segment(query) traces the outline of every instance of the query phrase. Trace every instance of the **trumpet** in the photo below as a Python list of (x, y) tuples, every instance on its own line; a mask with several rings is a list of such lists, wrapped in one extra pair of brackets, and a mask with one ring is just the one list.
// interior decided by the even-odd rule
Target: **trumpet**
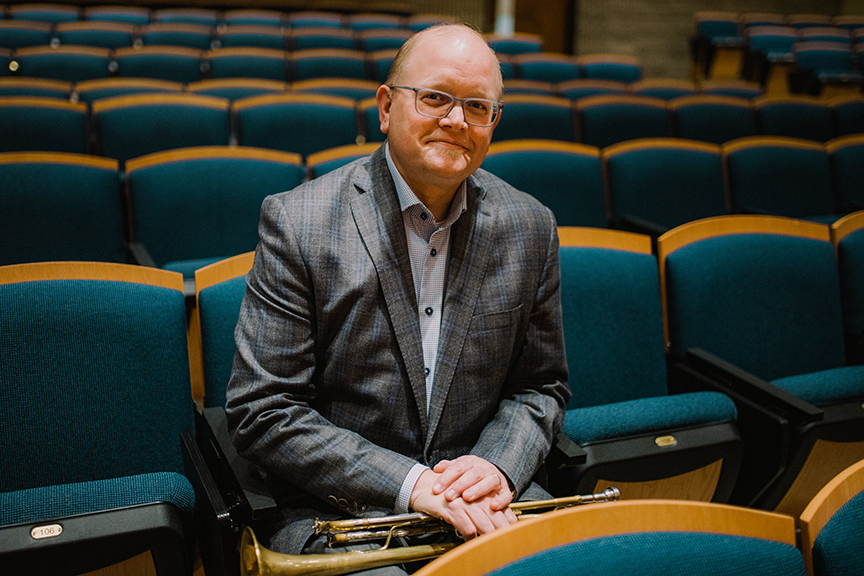
[[(456, 533), (455, 529), (445, 522), (421, 512), (372, 518), (365, 518), (322, 522), (315, 520), (315, 535), (326, 535), (330, 546), (384, 539), (385, 543), (379, 549), (327, 554), (309, 554), (293, 555), (274, 552), (263, 547), (258, 543), (253, 530), (246, 526), (241, 539), (240, 548), (241, 576), (336, 576), (362, 570), (436, 558), (455, 547), (457, 543), (428, 544), (390, 548), (393, 537), (430, 534), (444, 532)], [(621, 498), (618, 488), (610, 487), (600, 493), (542, 500), (511, 503), (510, 508), (520, 519), (538, 515), (530, 512), (541, 510), (551, 511), (578, 505), (616, 501)]]

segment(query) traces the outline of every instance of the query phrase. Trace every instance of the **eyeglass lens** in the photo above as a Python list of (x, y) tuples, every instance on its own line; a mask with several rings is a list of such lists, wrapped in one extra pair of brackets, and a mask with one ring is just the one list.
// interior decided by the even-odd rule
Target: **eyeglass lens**
[[(457, 99), (445, 93), (428, 89), (416, 89), (416, 105), (418, 113), (435, 118), (442, 118), (448, 115)], [(498, 112), (497, 103), (488, 100), (469, 98), (461, 101), (465, 119), (468, 123), (481, 126), (488, 126), (493, 124)]]

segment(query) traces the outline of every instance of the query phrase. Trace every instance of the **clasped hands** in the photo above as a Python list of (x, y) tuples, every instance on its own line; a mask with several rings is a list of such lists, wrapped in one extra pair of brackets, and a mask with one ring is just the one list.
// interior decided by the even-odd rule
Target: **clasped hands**
[(433, 469), (424, 471), (415, 485), (409, 501), (412, 510), (425, 513), (450, 523), (467, 540), (479, 535), (488, 533), (516, 522), (516, 515), (508, 507), (512, 500), (512, 494), (506, 476), (495, 466), (482, 458), (468, 455), (452, 460), (441, 461)]

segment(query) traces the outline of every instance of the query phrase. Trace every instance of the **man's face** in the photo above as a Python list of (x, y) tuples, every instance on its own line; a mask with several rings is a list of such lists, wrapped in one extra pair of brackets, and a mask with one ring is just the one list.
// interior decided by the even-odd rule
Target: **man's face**
[[(490, 143), (494, 126), (482, 127), (466, 124), (462, 107), (458, 102), (446, 117), (437, 119), (420, 115), (415, 108), (415, 92), (405, 89), (393, 89), (382, 85), (378, 93), (379, 113), (382, 131), (387, 134), (391, 155), (397, 168), (415, 192), (420, 194), (438, 189), (455, 190), (456, 186), (480, 166)], [(498, 101), (497, 61), (481, 39), (468, 33), (451, 33), (430, 35), (420, 41), (406, 60), (405, 72), (398, 85), (427, 88), (442, 91), (459, 98), (480, 98)]]

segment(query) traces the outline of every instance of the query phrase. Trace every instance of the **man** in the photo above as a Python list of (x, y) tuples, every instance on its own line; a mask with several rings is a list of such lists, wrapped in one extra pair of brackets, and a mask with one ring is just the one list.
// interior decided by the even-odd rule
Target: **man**
[(284, 527), (269, 544), (279, 552), (297, 553), (309, 545), (312, 519), (422, 511), (452, 523), (467, 539), (513, 523), (516, 518), (507, 506), (515, 493), (531, 498), (531, 478), (544, 459), (559, 428), (569, 392), (561, 321), (557, 233), (551, 210), (480, 169), (499, 115), (503, 83), (497, 58), (479, 34), (462, 24), (433, 27), (410, 38), (394, 61), (388, 80), (377, 92), (381, 128), (388, 142), (372, 155), (285, 193), (269, 197), (263, 204), (258, 247), (236, 333), (237, 352), (225, 406), (237, 449), (262, 469), (284, 505)]

